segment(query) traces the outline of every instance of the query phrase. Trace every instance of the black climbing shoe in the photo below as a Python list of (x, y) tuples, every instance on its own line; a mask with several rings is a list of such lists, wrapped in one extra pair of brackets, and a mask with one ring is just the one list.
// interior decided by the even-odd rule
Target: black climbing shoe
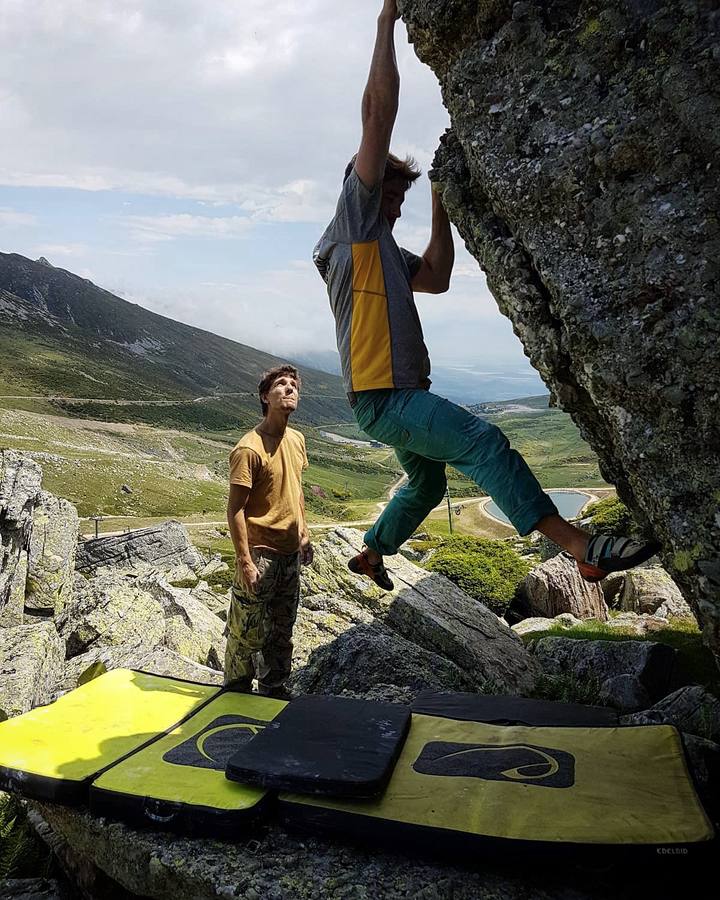
[(630, 569), (648, 560), (660, 550), (660, 544), (654, 541), (638, 541), (623, 537), (615, 538), (608, 535), (599, 534), (590, 538), (583, 562), (578, 562), (578, 567), (583, 578), (589, 582), (598, 582), (612, 572)]

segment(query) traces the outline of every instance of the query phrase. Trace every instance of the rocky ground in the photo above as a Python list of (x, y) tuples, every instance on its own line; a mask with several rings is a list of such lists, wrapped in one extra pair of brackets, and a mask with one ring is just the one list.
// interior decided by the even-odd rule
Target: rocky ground
[[(720, 752), (720, 702), (699, 685), (678, 684), (674, 672), (674, 649), (647, 639), (648, 632), (690, 612), (672, 581), (657, 565), (589, 587), (578, 579), (576, 566), (560, 554), (534, 566), (521, 588), (522, 619), (512, 627), (445, 578), (428, 572), (401, 554), (391, 562), (396, 589), (388, 595), (347, 571), (346, 560), (360, 547), (361, 533), (338, 527), (317, 547), (315, 564), (304, 572), (291, 687), (295, 693), (328, 693), (405, 702), (427, 689), (532, 695), (541, 680), (594, 681), (604, 703), (616, 708), (626, 722), (672, 722), (683, 732), (694, 773), (709, 802)], [(213, 577), (225, 564), (203, 558), (177, 523), (77, 544), (77, 516), (71, 505), (43, 492), (40, 467), (26, 456), (6, 450), (0, 454), (0, 666), (5, 676), (0, 686), (0, 710), (12, 717), (49, 701), (106, 668), (123, 666), (213, 683), (221, 683), (227, 596), (212, 589)], [(140, 832), (63, 807), (31, 803), (35, 828), (50, 842), (83, 897), (243, 897), (247, 898), (380, 897), (618, 897), (618, 884), (587, 877), (586, 871), (569, 865), (562, 871), (534, 864), (521, 873), (516, 866), (482, 860), (469, 869), (405, 849), (364, 848), (323, 836), (286, 833), (280, 825), (263, 828), (234, 843), (183, 840), (162, 833)], [(518, 636), (524, 631), (591, 621), (621, 622), (644, 640), (581, 641), (555, 636), (535, 640), (529, 650)]]

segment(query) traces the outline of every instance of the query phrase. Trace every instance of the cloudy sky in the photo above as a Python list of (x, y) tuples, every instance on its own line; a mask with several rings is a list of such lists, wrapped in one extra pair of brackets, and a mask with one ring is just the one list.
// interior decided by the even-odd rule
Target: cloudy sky
[[(334, 349), (333, 325), (323, 285), (311, 264), (311, 249), (333, 212), (344, 167), (360, 141), (360, 99), (367, 74), (380, 0), (171, 0), (2, 0), (0, 7), (0, 250), (48, 259), (150, 309), (280, 355)], [(417, 299), (435, 364), (469, 366), (478, 371), (531, 371), (508, 322), (499, 315), (478, 266), (457, 240), (458, 260), (450, 294)], [(434, 74), (416, 59), (401, 22), (396, 35), (402, 83), (400, 113), (392, 145), (397, 153), (412, 153), (426, 172), (447, 119)], [(401, 244), (421, 253), (429, 236), (430, 187), (425, 178), (410, 191), (396, 235)]]

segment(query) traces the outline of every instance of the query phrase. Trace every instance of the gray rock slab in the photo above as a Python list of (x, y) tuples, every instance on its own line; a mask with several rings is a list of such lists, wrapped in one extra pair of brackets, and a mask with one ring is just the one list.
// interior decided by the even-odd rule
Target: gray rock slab
[(622, 590), (619, 596), (619, 607), (624, 610), (647, 614), (656, 614), (665, 618), (674, 617), (693, 618), (693, 613), (677, 586), (668, 573), (660, 566), (648, 566), (626, 571)]
[(0, 450), (0, 627), (22, 625), (25, 590), (28, 567), (28, 551), (31, 539), (33, 510), (41, 491), (42, 472), (39, 466), (27, 455), (10, 450)]
[(707, 812), (716, 823), (720, 809), (720, 744), (688, 733), (683, 733), (682, 737), (689, 768), (692, 774), (694, 783)]
[(720, 744), (720, 700), (700, 685), (690, 685), (681, 688), (661, 699), (650, 708), (622, 719), (622, 724), (672, 724), (680, 730)]
[(590, 584), (581, 577), (575, 560), (566, 554), (562, 553), (533, 568), (523, 581), (520, 591), (531, 615), (552, 618), (563, 613), (569, 613), (579, 619), (595, 618), (603, 621), (609, 618), (601, 584)]
[(636, 676), (648, 692), (651, 702), (660, 698), (666, 693), (671, 680), (676, 654), (675, 650), (664, 644), (648, 641), (621, 640), (617, 641), (583, 640), (561, 637), (545, 637), (535, 642), (532, 649), (546, 674), (554, 676), (561, 675), (570, 675), (578, 679), (594, 681), (601, 685), (609, 679), (624, 675)]
[(121, 576), (103, 576), (83, 583), (77, 582), (73, 601), (56, 619), (58, 630), (66, 644), (66, 651), (68, 659), (92, 650), (114, 648), (123, 651), (143, 650), (147, 652), (162, 644), (165, 636), (165, 616), (163, 607), (149, 592), (139, 587), (134, 579)]
[(648, 692), (638, 677), (630, 674), (622, 674), (608, 678), (600, 686), (600, 699), (602, 703), (624, 713), (634, 712), (649, 707), (651, 702)]
[(52, 622), (46, 622), (0, 629), (0, 708), (10, 717), (24, 713), (35, 707), (49, 702), (53, 696), (62, 674), (65, 661), (65, 647)]
[(558, 626), (564, 629), (570, 629), (583, 625), (582, 621), (569, 613), (563, 613), (554, 618), (538, 617), (529, 617), (511, 626), (511, 630), (519, 636), (539, 632), (547, 631)]
[(305, 664), (290, 681), (293, 693), (340, 694), (409, 704), (422, 690), (473, 691), (480, 687), (469, 675), (446, 658), (417, 646), (379, 623), (369, 625), (359, 625), (345, 631), (331, 643), (316, 649)]
[(186, 658), (215, 669), (221, 669), (224, 661), (226, 642), (224, 634), (224, 624), (218, 616), (212, 612), (194, 589), (173, 587), (167, 580), (154, 572), (146, 576), (140, 576), (137, 580), (137, 586), (150, 594), (161, 605), (165, 621), (165, 631), (163, 644)]
[[(398, 555), (387, 561), (395, 586), (395, 591), (378, 596), (375, 615), (406, 639), (453, 662), (466, 672), (475, 683), (494, 684), (498, 691), (516, 693), (531, 689), (539, 672), (535, 662), (520, 640), (495, 614), (443, 576), (428, 572)], [(347, 560), (359, 550), (362, 544), (362, 533), (348, 529), (336, 529), (337, 550), (346, 572)], [(348, 573), (355, 590), (367, 590), (368, 579)]]
[(33, 878), (31, 879), (5, 879), (0, 888), (2, 892), (1, 896), (7, 900), (66, 900), (67, 894), (62, 890), (59, 883), (56, 879)]
[(431, 860), (426, 852), (421, 855), (393, 853), (384, 845), (360, 847), (339, 840), (310, 834), (288, 834), (276, 825), (250, 832), (245, 839), (234, 842), (179, 838), (162, 832), (136, 831), (116, 822), (94, 818), (81, 811), (48, 804), (31, 804), (77, 853), (81, 853), (130, 891), (153, 900), (210, 900), (239, 897), (249, 900), (297, 900), (303, 898), (338, 900), (448, 900), (479, 900), (581, 900), (592, 897), (602, 900), (618, 898), (617, 888), (597, 890), (587, 884), (587, 874), (578, 875), (564, 867), (562, 872), (520, 870), (519, 864), (504, 869), (488, 860), (479, 871)]
[(124, 570), (133, 569), (138, 571), (149, 568), (172, 569), (180, 564), (185, 564), (198, 573), (206, 564), (204, 557), (192, 544), (184, 526), (174, 520), (159, 525), (133, 531), (126, 534), (102, 537), (81, 542), (78, 546), (76, 558), (76, 568), (84, 574), (92, 574), (100, 568), (110, 566)]
[(223, 673), (215, 669), (200, 664), (183, 656), (167, 647), (161, 647), (143, 656), (139, 655), (128, 660), (128, 667), (158, 675), (169, 676), (205, 684), (222, 684), (223, 678)]
[(73, 588), (75, 561), (79, 522), (77, 511), (67, 500), (59, 499), (44, 490), (39, 496), (33, 510), (32, 531), (28, 555), (28, 567), (24, 603), (27, 612), (45, 611), (54, 614), (58, 613), (71, 601)]

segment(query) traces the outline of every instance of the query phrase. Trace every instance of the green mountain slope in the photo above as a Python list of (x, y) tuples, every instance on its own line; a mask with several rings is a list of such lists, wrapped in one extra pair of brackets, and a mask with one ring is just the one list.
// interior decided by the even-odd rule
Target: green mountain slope
[[(222, 429), (243, 427), (258, 419), (259, 409), (255, 388), (262, 371), (284, 361), (267, 353), (156, 314), (124, 300), (67, 271), (14, 254), (0, 254), (0, 385), (1, 403), (41, 411), (59, 411), (74, 416), (114, 421), (131, 421), (201, 429)], [(303, 398), (296, 420), (312, 424), (352, 421), (340, 377), (303, 367)], [(9, 397), (21, 398), (30, 395), (48, 398), (45, 404)]]

